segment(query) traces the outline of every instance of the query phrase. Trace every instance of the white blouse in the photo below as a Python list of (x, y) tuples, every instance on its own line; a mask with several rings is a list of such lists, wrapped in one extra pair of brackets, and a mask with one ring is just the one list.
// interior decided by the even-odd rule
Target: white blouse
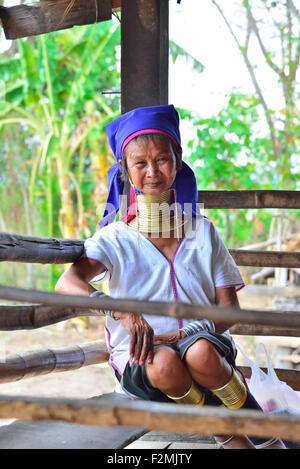
[[(102, 277), (101, 282), (109, 278), (109, 295), (113, 298), (118, 298), (154, 301), (178, 302), (202, 305), (215, 305), (215, 288), (223, 288), (235, 286), (237, 291), (245, 285), (236, 265), (228, 250), (225, 246), (212, 222), (202, 215), (196, 218), (196, 227), (192, 227), (192, 220), (188, 221), (185, 235), (181, 240), (171, 260), (167, 259), (155, 246), (151, 241), (136, 231), (130, 228), (122, 221), (114, 222), (98, 231), (90, 238), (85, 241), (85, 256), (101, 263), (106, 267), (107, 271)], [(106, 317), (106, 340), (110, 355), (110, 365), (122, 375), (129, 359), (129, 335), (120, 322)], [(170, 332), (182, 327), (191, 321), (186, 319), (182, 320), (164, 316), (144, 315), (145, 319), (154, 330), (154, 334), (160, 334)]]

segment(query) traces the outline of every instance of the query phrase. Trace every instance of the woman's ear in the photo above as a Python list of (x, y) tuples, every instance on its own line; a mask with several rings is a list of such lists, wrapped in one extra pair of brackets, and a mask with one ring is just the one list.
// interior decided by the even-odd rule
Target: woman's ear
[(121, 160), (118, 160), (118, 162), (122, 169), (123, 169), (123, 160), (119, 159)]

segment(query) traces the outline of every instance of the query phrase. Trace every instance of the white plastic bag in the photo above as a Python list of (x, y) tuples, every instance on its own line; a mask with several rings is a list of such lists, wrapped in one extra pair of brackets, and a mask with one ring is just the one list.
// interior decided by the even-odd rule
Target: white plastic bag
[[(265, 412), (283, 411), (295, 414), (300, 414), (300, 398), (294, 390), (284, 382), (279, 380), (271, 363), (268, 353), (264, 344), (259, 342), (256, 349), (256, 358), (255, 362), (249, 359), (245, 353), (241, 349), (236, 343), (238, 349), (247, 361), (252, 371), (251, 378), (246, 380), (249, 390)], [(261, 346), (264, 350), (267, 361), (267, 375), (259, 366), (258, 354)]]

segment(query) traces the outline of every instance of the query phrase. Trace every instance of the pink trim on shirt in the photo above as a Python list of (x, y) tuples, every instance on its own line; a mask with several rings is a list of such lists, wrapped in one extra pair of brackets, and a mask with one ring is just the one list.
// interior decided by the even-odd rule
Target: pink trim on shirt
[(235, 290), (238, 291), (244, 287), (245, 287), (245, 284), (244, 283), (240, 283), (238, 284), (230, 284), (221, 286), (217, 286), (214, 288), (218, 289), (225, 288), (234, 287), (238, 287), (239, 285), (239, 288)]
[[(124, 372), (120, 372), (122, 371), (117, 367), (113, 361), (114, 359), (113, 355), (113, 351), (114, 347), (110, 344), (111, 337), (109, 329), (105, 326), (105, 330), (107, 334), (107, 342), (110, 349), (111, 349), (110, 354), (110, 362), (113, 368), (117, 370), (120, 375), (123, 375)], [(124, 369), (125, 369), (127, 364), (126, 364)]]
[[(173, 280), (172, 285), (174, 296), (176, 301), (178, 301), (179, 297), (176, 284), (175, 271), (174, 264), (175, 258), (177, 254), (178, 250), (184, 239), (184, 236), (179, 243), (173, 256), (170, 262), (172, 266), (171, 272), (171, 276)], [(183, 328), (183, 324), (182, 319), (178, 319), (179, 328)], [(173, 285), (174, 283), (174, 287), (173, 289)], [(174, 290), (175, 287), (175, 292)]]
[(123, 143), (121, 150), (121, 157), (123, 157), (123, 152), (126, 145), (134, 138), (142, 134), (149, 133), (155, 133), (162, 134), (169, 137), (176, 145), (178, 148), (178, 144), (176, 140), (169, 134), (168, 133), (158, 129), (147, 128), (145, 129), (139, 130), (133, 133), (127, 137)]

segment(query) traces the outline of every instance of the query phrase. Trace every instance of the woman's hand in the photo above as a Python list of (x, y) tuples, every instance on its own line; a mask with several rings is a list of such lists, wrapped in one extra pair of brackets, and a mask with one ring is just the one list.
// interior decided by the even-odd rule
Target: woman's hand
[(145, 362), (152, 363), (154, 354), (153, 347), (153, 337), (154, 335), (153, 330), (144, 318), (140, 315), (135, 314), (131, 313), (124, 313), (116, 312), (114, 315), (115, 319), (119, 320), (128, 333), (130, 338), (130, 346), (129, 350), (130, 364), (133, 362), (142, 366)]
[(169, 333), (157, 335), (154, 336), (154, 345), (169, 344), (177, 344), (178, 341), (187, 336), (187, 334), (182, 330), (178, 329)]

